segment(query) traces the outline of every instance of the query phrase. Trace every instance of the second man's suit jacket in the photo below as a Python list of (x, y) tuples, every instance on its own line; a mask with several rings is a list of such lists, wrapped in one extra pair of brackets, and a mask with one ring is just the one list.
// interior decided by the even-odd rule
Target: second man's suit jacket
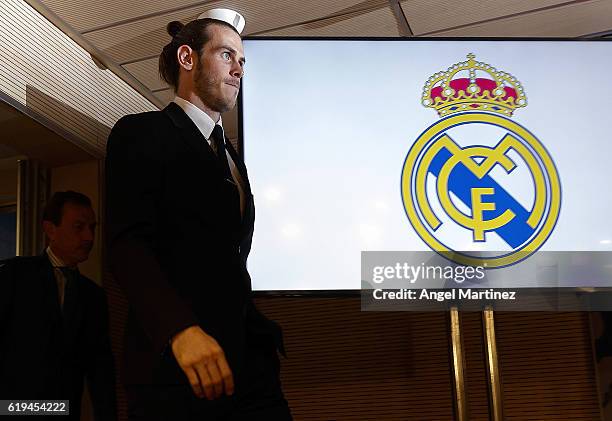
[(237, 382), (243, 366), (247, 341), (250, 337), (273, 341), (282, 352), (282, 336), (278, 325), (264, 317), (255, 307), (251, 297), (251, 286), (246, 261), (250, 249), (254, 225), (254, 205), (245, 166), (229, 142), (227, 147), (245, 183), (246, 209), (241, 217), (239, 201), (230, 180), (226, 180), (215, 154), (197, 127), (178, 105), (171, 103), (164, 110), (125, 116), (116, 123), (109, 136), (106, 163), (106, 192), (109, 259), (112, 273), (126, 294), (130, 306), (126, 331), (124, 381), (128, 384), (183, 383), (187, 380), (168, 350), (168, 343), (172, 336), (191, 325), (198, 325), (221, 344)]
[(47, 254), (43, 253), (39, 256), (14, 258), (0, 263), (0, 399), (34, 399), (39, 400), (70, 399), (70, 415), (67, 420), (79, 420), (84, 379), (87, 380), (96, 420), (103, 421), (116, 419), (114, 364), (109, 338), (106, 296), (102, 288), (81, 274), (75, 286), (75, 312), (69, 323), (64, 322), (53, 268)]

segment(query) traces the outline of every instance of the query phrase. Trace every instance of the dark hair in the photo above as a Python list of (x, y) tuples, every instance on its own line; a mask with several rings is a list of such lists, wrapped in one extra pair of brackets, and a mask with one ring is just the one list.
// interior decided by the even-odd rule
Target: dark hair
[(44, 208), (42, 221), (51, 221), (55, 226), (59, 226), (61, 223), (64, 205), (69, 203), (86, 207), (91, 207), (91, 200), (85, 195), (81, 193), (69, 190), (70, 191), (58, 192), (54, 193)]
[(169, 22), (166, 29), (168, 33), (172, 38), (171, 42), (164, 47), (160, 55), (158, 64), (160, 77), (176, 90), (178, 89), (179, 69), (179, 65), (176, 53), (178, 48), (182, 45), (187, 45), (197, 52), (199, 58), (203, 48), (210, 38), (208, 31), (208, 27), (214, 24), (228, 27), (238, 33), (233, 26), (223, 21), (206, 18), (193, 20), (185, 25), (178, 21)]

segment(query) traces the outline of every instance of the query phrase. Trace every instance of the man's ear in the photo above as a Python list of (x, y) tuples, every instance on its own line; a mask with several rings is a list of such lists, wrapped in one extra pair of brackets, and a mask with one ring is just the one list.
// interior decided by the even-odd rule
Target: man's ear
[(45, 232), (46, 236), (50, 242), (55, 236), (55, 234), (56, 226), (50, 221), (43, 221), (42, 226), (43, 224), (43, 231)]
[(192, 70), (195, 65), (194, 60), (195, 62), (195, 55), (193, 49), (187, 45), (181, 45), (177, 50), (177, 59), (180, 67), (188, 71)]

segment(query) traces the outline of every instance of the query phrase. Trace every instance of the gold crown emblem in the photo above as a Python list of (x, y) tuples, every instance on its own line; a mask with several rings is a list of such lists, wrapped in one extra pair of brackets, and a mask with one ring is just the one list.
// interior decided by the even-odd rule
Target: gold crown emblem
[(424, 87), (422, 103), (425, 107), (437, 109), (438, 114), (442, 117), (455, 113), (469, 111), (489, 111), (511, 117), (515, 109), (527, 106), (527, 100), (521, 84), (516, 78), (485, 63), (475, 61), (475, 55), (471, 53), (467, 55), (467, 61), (456, 63), (445, 71), (436, 73), (429, 78)]

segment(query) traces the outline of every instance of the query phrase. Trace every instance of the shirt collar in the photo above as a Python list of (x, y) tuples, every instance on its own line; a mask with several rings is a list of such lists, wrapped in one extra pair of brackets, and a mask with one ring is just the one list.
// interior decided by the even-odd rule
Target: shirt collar
[(46, 249), (46, 252), (53, 267), (66, 267), (66, 264), (58, 257), (53, 253), (53, 252), (49, 245)]
[(208, 141), (216, 124), (223, 128), (222, 125), (222, 119), (220, 115), (218, 122), (215, 123), (209, 115), (199, 108), (190, 102), (176, 95), (173, 100), (190, 118)]

